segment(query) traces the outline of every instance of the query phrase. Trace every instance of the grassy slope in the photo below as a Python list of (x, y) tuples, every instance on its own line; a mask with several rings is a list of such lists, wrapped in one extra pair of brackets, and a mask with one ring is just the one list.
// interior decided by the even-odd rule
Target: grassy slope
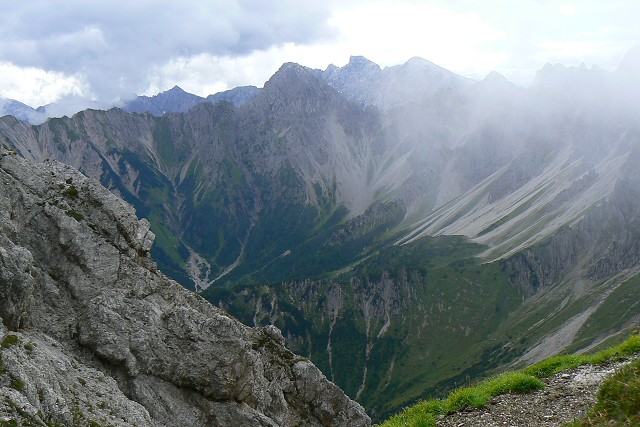
[[(621, 344), (590, 355), (572, 355), (556, 356), (537, 363), (521, 371), (503, 373), (473, 386), (456, 389), (446, 399), (435, 399), (423, 402), (408, 408), (384, 422), (380, 427), (427, 427), (436, 425), (436, 416), (460, 409), (465, 406), (482, 407), (494, 396), (510, 392), (519, 393), (526, 393), (545, 387), (539, 379), (585, 364), (601, 364), (608, 361), (625, 358), (640, 351), (640, 336), (635, 335)], [(637, 417), (640, 406), (637, 393), (630, 401), (626, 398), (638, 390), (640, 381), (640, 369), (636, 362), (618, 378), (614, 378), (603, 386), (599, 395), (599, 402), (587, 419), (601, 417), (604, 426), (604, 420)], [(578, 424), (576, 426), (601, 424)]]
[(576, 352), (598, 342), (606, 342), (609, 337), (615, 337), (616, 333), (626, 328), (633, 319), (640, 317), (640, 303), (634, 296), (640, 292), (640, 273), (631, 274), (594, 283), (577, 291), (571, 284), (571, 280), (543, 289), (526, 301), (512, 313), (509, 321), (505, 323), (492, 334), (489, 340), (495, 346), (503, 347), (501, 352), (519, 356), (541, 342), (546, 337), (555, 333), (587, 310), (593, 310), (579, 326), (565, 351)]

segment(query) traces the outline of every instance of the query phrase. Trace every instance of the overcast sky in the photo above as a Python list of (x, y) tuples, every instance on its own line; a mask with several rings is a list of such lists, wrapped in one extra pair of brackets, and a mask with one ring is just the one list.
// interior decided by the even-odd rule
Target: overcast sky
[(137, 94), (151, 95), (178, 85), (190, 92), (203, 96), (240, 85), (262, 85), (283, 63), (291, 61), (315, 68), (324, 68), (331, 63), (341, 66), (347, 63), (350, 55), (363, 55), (382, 66), (400, 64), (414, 56), (419, 56), (464, 76), (480, 79), (494, 69), (522, 86), (529, 85), (536, 71), (546, 63), (597, 65), (605, 70), (614, 70), (628, 49), (640, 44), (640, 2), (636, 0), (587, 0), (575, 1), (493, 0), (379, 1), (357, 0), (326, 1), (310, 0), (211, 0), (207, 1), (169, 0), (24, 0), (3, 2), (0, 17), (0, 96), (18, 100), (34, 107), (67, 98), (88, 97), (106, 105)]

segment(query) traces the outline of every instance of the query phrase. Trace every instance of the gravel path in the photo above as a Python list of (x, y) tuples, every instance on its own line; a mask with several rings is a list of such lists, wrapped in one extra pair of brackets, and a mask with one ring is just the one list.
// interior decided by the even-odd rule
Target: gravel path
[(556, 375), (545, 380), (546, 388), (530, 394), (508, 394), (495, 397), (483, 408), (477, 409), (470, 408), (444, 417), (438, 420), (437, 427), (491, 427), (495, 426), (506, 427), (543, 427), (560, 426), (582, 415), (595, 404), (597, 392), (601, 383), (623, 365), (629, 362), (617, 362), (612, 364), (600, 366), (585, 365)]

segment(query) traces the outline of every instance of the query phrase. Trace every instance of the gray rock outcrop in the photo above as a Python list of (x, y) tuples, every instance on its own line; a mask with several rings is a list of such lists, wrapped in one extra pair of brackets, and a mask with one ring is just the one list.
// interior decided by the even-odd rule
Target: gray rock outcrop
[(274, 327), (250, 329), (164, 276), (148, 256), (154, 237), (146, 220), (137, 220), (133, 208), (75, 169), (54, 161), (35, 165), (4, 149), (0, 153), (0, 340), (0, 420), (20, 425), (253, 426), (370, 426), (370, 421), (361, 406), (351, 400), (310, 362), (284, 348), (281, 333)]

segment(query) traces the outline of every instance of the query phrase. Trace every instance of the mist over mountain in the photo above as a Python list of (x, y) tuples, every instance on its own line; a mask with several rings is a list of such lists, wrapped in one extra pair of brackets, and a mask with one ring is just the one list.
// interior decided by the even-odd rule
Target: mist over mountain
[(587, 67), (544, 66), (529, 89), (514, 85), (495, 72), (478, 82), (457, 75), (418, 57), (384, 70), (364, 57), (352, 57), (347, 66), (315, 70), (291, 63), (284, 64), (261, 89), (239, 88), (212, 103), (176, 88), (153, 97), (140, 97), (127, 108), (152, 114), (132, 114), (120, 109), (88, 110), (32, 127), (12, 117), (0, 118), (0, 140), (34, 163), (52, 159), (71, 164), (135, 206), (139, 216), (148, 218), (157, 239), (151, 254), (162, 271), (252, 326), (274, 324), (281, 329), (289, 347), (306, 356), (376, 418), (412, 402), (504, 366), (533, 361), (560, 351), (585, 349), (612, 338), (640, 318), (637, 296), (640, 284), (640, 126), (638, 50), (630, 52), (614, 73)]
[(403, 64), (382, 69), (377, 65), (361, 56), (352, 56), (348, 64), (340, 68), (330, 66), (320, 74), (325, 81), (349, 98), (363, 105), (373, 105), (384, 111), (407, 104), (427, 102), (447, 92), (455, 92), (471, 85), (474, 81), (460, 76), (417, 56)]
[(0, 98), (0, 115), (11, 115), (25, 122), (32, 123), (42, 123), (45, 119), (39, 111), (27, 105), (15, 100), (3, 98)]

